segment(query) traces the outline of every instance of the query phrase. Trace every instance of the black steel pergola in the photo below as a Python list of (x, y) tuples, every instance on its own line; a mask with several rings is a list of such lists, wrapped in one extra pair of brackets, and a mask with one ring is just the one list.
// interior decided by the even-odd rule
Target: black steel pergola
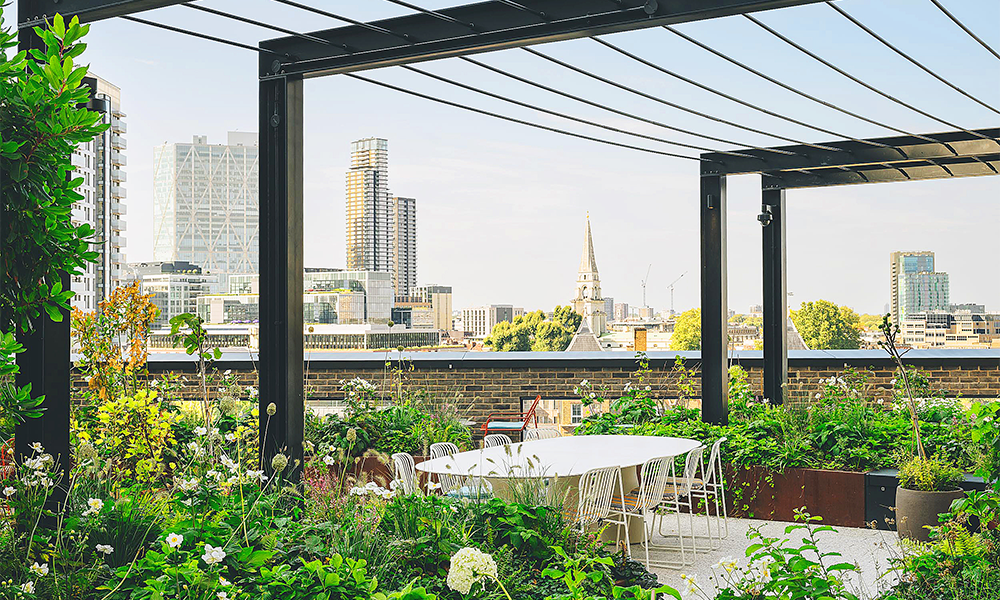
[[(364, 23), (290, 0), (272, 1), (351, 23), (346, 26), (270, 39), (259, 43), (260, 213), (260, 403), (265, 457), (281, 450), (296, 460), (302, 457), (303, 413), (303, 79), (338, 74), (359, 77), (356, 72), (559, 41), (662, 26), (685, 38), (670, 25), (821, 2), (812, 0), (494, 0), (430, 11), (401, 0), (386, 0), (415, 11), (410, 15)], [(728, 419), (726, 224), (726, 176), (758, 172), (762, 176), (763, 202), (764, 396), (780, 403), (787, 375), (785, 251), (785, 189), (996, 174), (1000, 165), (1000, 129), (954, 132), (759, 148), (706, 152), (692, 158), (701, 162), (702, 418), (718, 424)], [(69, 456), (69, 322), (53, 323), (45, 319), (25, 344), (20, 381), (34, 383), (36, 393), (45, 393), (49, 409), (44, 418), (27, 422), (18, 428), (18, 448), (41, 439), (54, 455)], [(183, 0), (18, 0), (21, 45), (28, 48), (39, 43), (30, 28), (57, 12), (89, 22), (118, 17), (237, 46), (248, 47), (207, 34), (198, 34), (131, 16), (142, 11), (180, 4), (212, 11)], [(266, 406), (273, 402), (278, 409), (265, 429)]]

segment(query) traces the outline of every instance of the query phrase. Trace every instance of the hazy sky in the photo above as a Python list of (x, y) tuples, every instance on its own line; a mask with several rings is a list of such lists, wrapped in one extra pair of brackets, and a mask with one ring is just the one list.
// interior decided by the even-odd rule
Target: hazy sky
[[(391, 190), (418, 199), (418, 282), (453, 285), (455, 308), (487, 303), (510, 303), (534, 310), (567, 303), (574, 294), (586, 213), (590, 212), (604, 295), (641, 305), (641, 280), (651, 263), (647, 301), (658, 310), (669, 307), (668, 283), (686, 273), (676, 287), (677, 310), (699, 304), (698, 163), (601, 145), (491, 119), (342, 77), (306, 81), (305, 253), (307, 266), (344, 265), (344, 177), (351, 140), (374, 136), (389, 138)], [(822, 298), (877, 313), (888, 300), (888, 254), (894, 250), (934, 250), (939, 270), (950, 272), (953, 302), (980, 302), (1000, 310), (1000, 176), (793, 191), (788, 194), (788, 285), (793, 303)], [(256, 54), (115, 19), (93, 25), (85, 58), (94, 72), (120, 86), (128, 124), (128, 260), (152, 259), (152, 147), (205, 133), (211, 142), (223, 142), (227, 130), (253, 131), (257, 125)], [(855, 75), (931, 113), (969, 128), (998, 126), (1000, 117), (940, 84), (868, 36), (823, 3), (759, 14), (760, 19)], [(911, 132), (935, 132), (950, 129), (869, 92), (808, 58), (740, 16), (680, 26), (681, 30), (775, 77), (846, 108)], [(993, 106), (1000, 108), (1000, 62), (955, 26), (927, 0), (842, 0), (839, 5), (922, 62)], [(684, 75), (775, 111), (851, 136), (869, 137), (893, 134), (784, 91), (659, 28), (610, 36), (606, 39)], [(758, 113), (670, 78), (586, 39), (540, 47), (544, 52), (658, 96), (767, 131), (809, 141), (826, 141), (829, 136)], [(747, 144), (771, 146), (786, 142), (707, 121), (587, 79), (517, 49), (479, 56), (486, 62), (626, 111)], [(740, 312), (760, 300), (759, 177), (729, 179), (729, 305)], [(429, 70), (531, 103), (639, 132), (722, 149), (723, 145), (666, 131), (530, 88), (455, 59), (421, 65)], [(393, 67), (366, 75), (444, 98), (604, 138), (688, 154), (692, 152), (576, 124), (473, 94)], [(206, 0), (198, 3), (302, 31), (338, 26), (337, 22), (264, 0)], [(182, 7), (147, 12), (143, 17), (250, 43), (279, 35)], [(993, 47), (1000, 49), (1000, 4), (994, 0), (947, 0), (943, 3)], [(305, 0), (310, 4), (364, 20), (400, 15), (406, 10), (382, 0)], [(459, 2), (419, 0), (430, 9)], [(17, 19), (8, 8), (7, 23)]]

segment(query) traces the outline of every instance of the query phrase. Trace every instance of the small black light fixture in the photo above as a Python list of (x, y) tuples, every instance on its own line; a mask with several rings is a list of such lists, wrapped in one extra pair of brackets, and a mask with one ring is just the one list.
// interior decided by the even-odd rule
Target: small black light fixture
[(757, 216), (757, 220), (758, 220), (762, 227), (767, 227), (772, 221), (773, 217), (770, 206), (766, 205), (761, 205), (761, 213)]

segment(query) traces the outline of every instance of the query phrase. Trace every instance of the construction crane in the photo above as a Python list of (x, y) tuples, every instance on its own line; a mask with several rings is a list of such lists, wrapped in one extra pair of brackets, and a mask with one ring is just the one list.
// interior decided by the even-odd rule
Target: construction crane
[(675, 285), (687, 272), (686, 270), (667, 287), (670, 291), (670, 314), (673, 315), (674, 313), (674, 289)]
[(645, 278), (641, 282), (643, 293), (643, 308), (647, 308), (646, 299), (646, 287), (651, 267), (651, 264), (649, 264)]

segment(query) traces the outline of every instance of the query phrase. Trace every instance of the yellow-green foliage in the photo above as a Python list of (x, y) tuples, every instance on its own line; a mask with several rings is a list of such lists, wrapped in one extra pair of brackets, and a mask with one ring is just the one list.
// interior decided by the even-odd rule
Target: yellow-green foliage
[(958, 524), (942, 527), (940, 538), (937, 543), (937, 547), (942, 553), (956, 557), (981, 557), (987, 552), (987, 544), (980, 535), (971, 533), (964, 527)]
[(104, 402), (98, 409), (92, 433), (93, 443), (98, 452), (109, 459), (120, 473), (132, 477), (138, 482), (152, 482), (164, 475), (163, 450), (175, 442), (171, 427), (176, 417), (158, 401), (156, 393), (142, 390), (131, 396), (124, 396)]
[(935, 457), (924, 459), (914, 457), (900, 465), (898, 477), (901, 486), (906, 489), (922, 491), (941, 491), (954, 489), (962, 476), (961, 471), (953, 466)]

